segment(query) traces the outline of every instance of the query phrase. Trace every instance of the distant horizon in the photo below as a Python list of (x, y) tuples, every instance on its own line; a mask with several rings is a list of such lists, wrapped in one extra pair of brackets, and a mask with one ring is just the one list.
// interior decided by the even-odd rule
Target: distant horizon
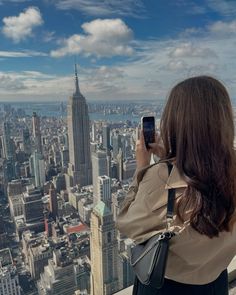
[[(140, 99), (134, 100), (136, 99), (130, 100), (98, 100), (86, 99), (87, 103), (100, 103), (117, 104), (125, 104), (139, 102), (137, 103), (154, 102), (158, 101), (161, 102), (165, 101), (165, 99), (148, 99), (144, 98), (146, 99)], [(17, 101), (0, 101), (0, 104), (7, 104), (30, 103), (38, 104), (49, 103), (68, 103), (68, 100), (57, 100), (59, 101), (53, 100), (47, 100), (39, 102), (40, 101), (30, 100), (21, 100)]]

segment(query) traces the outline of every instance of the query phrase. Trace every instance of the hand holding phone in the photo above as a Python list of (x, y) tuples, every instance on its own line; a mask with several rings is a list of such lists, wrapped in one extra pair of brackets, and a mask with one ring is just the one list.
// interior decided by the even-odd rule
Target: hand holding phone
[(150, 149), (149, 143), (154, 143), (155, 141), (155, 118), (152, 116), (143, 116), (141, 120), (141, 124), (143, 132), (145, 143), (146, 148), (149, 149)]

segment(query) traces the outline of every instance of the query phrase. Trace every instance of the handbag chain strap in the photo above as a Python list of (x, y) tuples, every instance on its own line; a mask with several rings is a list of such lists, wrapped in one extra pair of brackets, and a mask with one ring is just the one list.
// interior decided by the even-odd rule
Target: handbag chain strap
[[(168, 199), (167, 206), (166, 223), (166, 230), (169, 231), (170, 231), (170, 227), (173, 220), (174, 209), (175, 197), (175, 188), (169, 188), (168, 191)], [(168, 170), (168, 174), (169, 176), (173, 167), (173, 165), (169, 162), (167, 162)]]

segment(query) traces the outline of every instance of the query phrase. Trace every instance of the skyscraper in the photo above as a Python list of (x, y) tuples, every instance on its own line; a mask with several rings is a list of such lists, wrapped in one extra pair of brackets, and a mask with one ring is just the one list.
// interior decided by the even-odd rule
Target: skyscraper
[(38, 153), (42, 154), (42, 142), (41, 138), (40, 123), (40, 117), (35, 113), (37, 112), (33, 112), (32, 120), (33, 128), (33, 135), (35, 143), (35, 149)]
[(31, 153), (31, 148), (30, 135), (29, 130), (30, 129), (27, 128), (23, 129), (23, 135), (22, 133), (23, 139), (23, 144), (24, 152), (28, 155), (32, 154)]
[(0, 294), (9, 295), (19, 295), (21, 294), (18, 275), (16, 267), (13, 263), (13, 262), (9, 247), (5, 249), (1, 249), (0, 252)]
[(116, 158), (119, 152), (119, 149), (122, 148), (122, 140), (121, 142), (122, 137), (118, 132), (117, 130), (114, 134), (113, 132), (112, 139), (113, 154), (113, 158)]
[(57, 194), (56, 189), (54, 187), (53, 183), (50, 184), (49, 194), (50, 198), (49, 199), (49, 203), (50, 209), (49, 207), (52, 216), (55, 221), (58, 215), (58, 211)]
[(15, 178), (15, 161), (14, 163), (15, 157), (15, 150), (14, 143), (11, 137), (11, 127), (10, 122), (7, 122), (7, 121), (3, 123), (3, 138), (2, 136), (3, 142), (3, 156), (6, 160), (7, 158), (6, 165), (6, 176), (8, 180), (9, 181), (10, 181)]
[(37, 189), (32, 186), (27, 186), (27, 191), (23, 193), (22, 199), (23, 209), (23, 213), (25, 222), (28, 223), (39, 222), (37, 221), (43, 220), (43, 209), (42, 194), (41, 190)]
[(93, 186), (94, 204), (96, 205), (98, 201), (97, 202), (98, 194), (98, 176), (107, 175), (108, 175), (108, 164), (108, 159), (107, 154), (105, 150), (98, 150), (92, 154), (92, 174)]
[(38, 187), (43, 187), (44, 184), (46, 180), (45, 170), (45, 166), (44, 159), (41, 153), (39, 153), (35, 151), (32, 156), (33, 158), (33, 168), (34, 174), (33, 172), (35, 179), (35, 186)]
[(111, 180), (109, 176), (103, 175), (98, 177), (98, 184), (97, 182), (98, 188), (98, 201), (103, 201), (110, 210), (111, 208)]
[(109, 151), (111, 149), (110, 140), (110, 126), (106, 124), (102, 127), (102, 143), (105, 150), (106, 148), (106, 151)]
[(91, 223), (90, 221), (91, 229), (90, 245), (91, 261), (91, 295), (109, 295), (114, 293), (119, 290), (118, 271), (118, 246), (117, 242), (115, 224), (113, 220), (113, 216), (111, 211), (105, 204), (104, 202), (100, 201), (95, 207), (91, 215)]
[(8, 159), (9, 160), (13, 160), (14, 154), (14, 144), (11, 138), (11, 128), (10, 123), (6, 121), (6, 122), (3, 123), (3, 152), (4, 158)]
[(88, 107), (84, 96), (80, 93), (77, 71), (76, 65), (75, 68), (75, 93), (70, 97), (68, 105), (68, 126), (69, 148), (69, 160), (68, 175), (67, 186), (73, 186), (79, 183), (81, 187), (92, 183), (92, 171), (90, 149), (90, 135), (89, 124)]

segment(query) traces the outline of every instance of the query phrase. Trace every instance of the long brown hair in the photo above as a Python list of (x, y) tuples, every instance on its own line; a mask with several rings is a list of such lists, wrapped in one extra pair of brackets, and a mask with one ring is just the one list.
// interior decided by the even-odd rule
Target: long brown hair
[(180, 219), (184, 222), (187, 209), (191, 208), (190, 212), (190, 223), (192, 227), (200, 233), (206, 235), (211, 238), (218, 235), (221, 231), (230, 231), (230, 221), (235, 209), (236, 185), (236, 158), (233, 145), (234, 141), (234, 124), (232, 107), (229, 96), (226, 89), (220, 82), (213, 78), (208, 76), (198, 76), (186, 80), (176, 85), (171, 91), (161, 119), (160, 129), (165, 151), (165, 156), (163, 160), (167, 160), (174, 159), (176, 165), (181, 175), (187, 182), (188, 186), (177, 205), (177, 213)]

